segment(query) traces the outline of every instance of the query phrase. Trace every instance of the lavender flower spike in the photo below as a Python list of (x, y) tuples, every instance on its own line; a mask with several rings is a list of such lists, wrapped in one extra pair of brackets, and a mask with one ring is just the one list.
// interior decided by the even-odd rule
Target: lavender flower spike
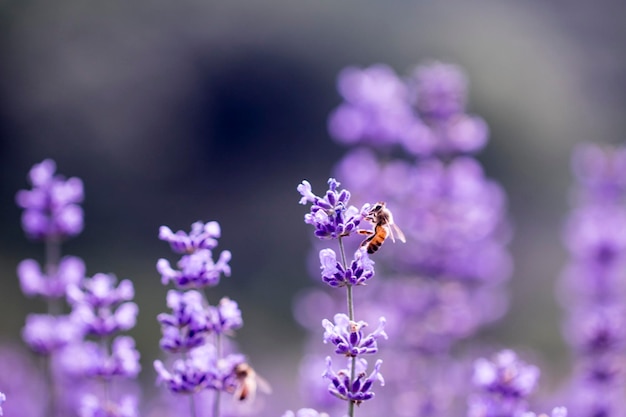
[(350, 193), (345, 189), (340, 191), (336, 188), (341, 184), (333, 178), (328, 179), (329, 188), (324, 197), (320, 197), (313, 194), (310, 183), (305, 180), (296, 188), (302, 196), (299, 202), (301, 204), (312, 203), (310, 212), (305, 215), (305, 223), (315, 226), (315, 236), (321, 239), (337, 239), (337, 238), (350, 235), (357, 227), (360, 222), (365, 216), (369, 205), (365, 205), (360, 211), (354, 206), (347, 206), (350, 198)]
[(355, 357), (362, 354), (371, 354), (376, 353), (378, 349), (376, 340), (380, 337), (388, 338), (384, 331), (385, 317), (379, 318), (379, 326), (375, 331), (366, 336), (362, 333), (362, 328), (366, 327), (367, 323), (363, 321), (355, 322), (350, 320), (346, 314), (336, 314), (334, 317), (335, 324), (324, 318), (322, 324), (325, 329), (324, 338), (325, 343), (330, 342), (336, 346), (335, 353), (345, 355), (349, 357)]

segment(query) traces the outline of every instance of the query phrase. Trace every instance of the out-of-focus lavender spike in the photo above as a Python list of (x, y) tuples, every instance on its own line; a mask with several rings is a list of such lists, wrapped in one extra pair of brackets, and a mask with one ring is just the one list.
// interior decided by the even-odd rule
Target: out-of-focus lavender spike
[(626, 294), (626, 241), (621, 232), (626, 226), (626, 179), (626, 148), (581, 144), (574, 151), (572, 157), (572, 168), (576, 183), (574, 190), (574, 206), (568, 217), (563, 234), (564, 242), (570, 253), (570, 259), (563, 272), (559, 286), (559, 296), (567, 315), (563, 323), (564, 334), (574, 353), (575, 371), (568, 393), (568, 409), (576, 416), (593, 415), (620, 416), (626, 404), (621, 393), (626, 385), (626, 371), (622, 365), (626, 359), (623, 349), (626, 339), (626, 328), (624, 318), (623, 298)]
[(527, 411), (527, 397), (532, 393), (536, 386), (540, 372), (536, 366), (527, 364), (518, 358), (515, 352), (511, 350), (503, 350), (495, 355), (493, 361), (483, 358), (477, 359), (474, 365), (473, 383), (478, 392), (468, 399), (468, 417), (516, 417)]
[(29, 180), (32, 186), (31, 190), (20, 190), (16, 196), (16, 203), (24, 209), (22, 217), (22, 225), (26, 233), (30, 238), (38, 240), (60, 240), (78, 235), (83, 230), (83, 211), (79, 204), (83, 201), (84, 196), (82, 180), (74, 177), (67, 179), (60, 175), (56, 175), (56, 165), (53, 160), (47, 159), (42, 162), (33, 166), (29, 174)]

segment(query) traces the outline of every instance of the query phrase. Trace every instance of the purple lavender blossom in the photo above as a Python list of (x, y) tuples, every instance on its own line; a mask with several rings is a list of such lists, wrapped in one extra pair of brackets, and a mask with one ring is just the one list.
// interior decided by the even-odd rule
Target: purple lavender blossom
[(82, 335), (81, 329), (70, 316), (55, 316), (40, 314), (29, 314), (26, 319), (26, 324), (22, 332), (22, 336), (26, 344), (36, 353), (42, 355), (49, 355), (53, 352), (67, 345), (73, 341), (78, 340)]
[(172, 314), (162, 313), (157, 316), (157, 320), (161, 323), (163, 336), (160, 341), (160, 345), (163, 350), (171, 352), (183, 352), (206, 343), (206, 337), (210, 329), (207, 311), (204, 305), (204, 299), (201, 293), (195, 290), (191, 290), (186, 292), (181, 292), (174, 290), (170, 290), (167, 294), (167, 306), (172, 309)]
[(467, 153), (478, 151), (486, 144), (488, 137), (488, 129), (486, 124), (481, 118), (464, 114), (467, 91), (467, 80), (461, 69), (457, 66), (438, 62), (432, 62), (428, 64), (418, 66), (413, 75), (415, 96), (414, 100), (416, 110), (423, 124), (417, 123), (402, 136), (402, 142), (408, 152), (419, 156), (435, 154)]
[(208, 363), (192, 359), (185, 360), (176, 360), (173, 365), (172, 372), (168, 371), (162, 361), (158, 360), (154, 360), (154, 367), (158, 376), (158, 382), (164, 383), (169, 390), (175, 393), (181, 393), (190, 394), (198, 392), (204, 389), (208, 386), (209, 371), (208, 367)]
[(415, 183), (410, 199), (405, 202), (396, 217), (403, 220), (402, 227), (407, 237), (408, 243), (397, 248), (398, 261), (405, 263), (408, 269), (432, 276), (444, 276), (492, 282), (508, 277), (510, 260), (503, 247), (506, 237), (501, 232), (506, 205), (503, 191), (499, 185), (485, 178), (481, 167), (475, 159), (460, 156), (448, 164), (434, 160), (423, 162), (416, 166)]
[(467, 98), (467, 77), (458, 66), (436, 62), (432, 62), (417, 67), (413, 75), (415, 85), (416, 95), (415, 106), (419, 113), (423, 117), (431, 119), (447, 119), (464, 111), (465, 105)]
[(79, 412), (79, 417), (138, 417), (139, 413), (138, 409), (137, 398), (131, 395), (124, 396), (119, 403), (116, 403), (111, 401), (103, 402), (101, 399), (94, 395), (89, 394), (82, 397)]
[(178, 270), (174, 269), (166, 259), (159, 259), (157, 263), (157, 269), (161, 275), (163, 285), (167, 285), (171, 281), (180, 289), (198, 289), (219, 284), (221, 273), (229, 277), (231, 272), (229, 264), (231, 257), (230, 251), (221, 251), (217, 263), (213, 259), (212, 251), (217, 245), (217, 239), (222, 234), (218, 222), (209, 222), (205, 224), (196, 221), (192, 226), (192, 230), (188, 235), (181, 231), (174, 233), (166, 226), (161, 226), (159, 233), (159, 238), (170, 243), (172, 250), (178, 253), (186, 253), (177, 263)]
[(496, 355), (493, 361), (482, 358), (475, 361), (473, 381), (476, 386), (488, 392), (505, 396), (521, 398), (528, 396), (534, 389), (538, 380), (540, 372), (536, 366), (527, 364), (519, 359), (513, 350), (503, 350)]
[(519, 359), (513, 350), (503, 350), (496, 355), (492, 361), (483, 358), (476, 360), (474, 366), (473, 383), (481, 393), (469, 398), (468, 417), (516, 417), (527, 410), (526, 398), (536, 387), (540, 372), (536, 366), (527, 364)]
[(95, 275), (90, 279), (84, 279), (79, 286), (73, 285), (68, 287), (67, 296), (69, 302), (73, 307), (72, 316), (76, 322), (82, 324), (85, 333), (100, 336), (107, 336), (120, 331), (128, 330), (135, 326), (138, 307), (135, 303), (128, 301), (134, 298), (134, 289), (131, 281), (123, 280), (115, 287), (116, 279), (113, 275), (100, 273)]
[(52, 276), (46, 275), (42, 270), (38, 262), (32, 259), (22, 260), (18, 266), (17, 271), (23, 293), (27, 296), (41, 296), (47, 299), (57, 299), (65, 296), (68, 286), (73, 285), (78, 285), (85, 275), (85, 267), (84, 263), (80, 258), (72, 256), (66, 256), (60, 260), (55, 272)]
[[(368, 362), (364, 359), (360, 358), (355, 361), (348, 360), (348, 368), (340, 370), (336, 372), (332, 369), (332, 361), (330, 357), (326, 357), (326, 362), (327, 368), (322, 376), (330, 381), (328, 389), (330, 393), (343, 400), (353, 402), (358, 405), (362, 402), (373, 398), (375, 394), (371, 389), (374, 382), (377, 381), (384, 387), (384, 380), (380, 371), (382, 360), (377, 360), (374, 366), (374, 369), (368, 376), (366, 372)], [(355, 376), (354, 380), (351, 379), (351, 363), (355, 363)]]
[(626, 212), (621, 206), (592, 204), (582, 206), (573, 211), (569, 217), (564, 234), (564, 241), (573, 256), (586, 263), (595, 265), (602, 268), (609, 268), (626, 260), (626, 237), (619, 231), (626, 230)]
[(218, 244), (217, 240), (221, 235), (221, 231), (219, 223), (213, 221), (205, 224), (201, 222), (196, 222), (191, 225), (191, 232), (188, 234), (180, 230), (175, 233), (167, 226), (161, 226), (159, 230), (159, 239), (169, 242), (173, 251), (177, 253), (192, 253), (199, 249), (206, 249), (213, 250)]
[(626, 326), (623, 306), (619, 305), (609, 305), (607, 306), (597, 306), (596, 308), (584, 307), (576, 309), (572, 312), (567, 329), (567, 333), (568, 339), (577, 352), (583, 355), (602, 355), (606, 353), (617, 353), (621, 352), (626, 344), (626, 334), (625, 330)]
[(55, 175), (56, 165), (52, 159), (47, 159), (42, 162), (33, 166), (29, 173), (29, 181), (33, 188), (29, 190), (20, 190), (16, 196), (16, 203), (24, 209), (22, 217), (22, 225), (27, 235), (32, 239), (43, 240), (48, 239), (59, 240), (77, 235), (83, 230), (83, 209), (78, 205), (83, 199), (83, 185), (80, 179), (74, 177), (67, 179), (59, 175)]
[(335, 324), (324, 318), (322, 325), (325, 328), (324, 339), (325, 344), (329, 342), (336, 346), (335, 353), (350, 357), (354, 357), (364, 354), (372, 354), (378, 352), (377, 339), (381, 337), (386, 339), (387, 335), (384, 331), (385, 319), (381, 316), (377, 329), (373, 332), (365, 336), (362, 330), (368, 324), (363, 321), (355, 322), (350, 320), (346, 314), (336, 314), (334, 318)]
[(355, 253), (354, 257), (350, 265), (347, 269), (337, 259), (335, 252), (331, 249), (322, 249), (319, 254), (322, 272), (322, 280), (330, 286), (335, 287), (365, 285), (368, 280), (374, 276), (374, 261), (372, 261), (367, 253), (365, 248), (359, 248)]
[(217, 306), (211, 308), (209, 316), (211, 330), (218, 334), (232, 334), (234, 330), (241, 328), (243, 325), (242, 315), (237, 303), (229, 298), (227, 297), (222, 298)]
[(235, 369), (237, 365), (245, 361), (244, 355), (232, 354), (222, 358), (217, 358), (213, 345), (204, 345), (190, 351), (187, 359), (178, 359), (174, 361), (171, 372), (167, 370), (162, 361), (154, 360), (154, 367), (158, 375), (158, 381), (164, 383), (169, 390), (175, 393), (181, 393), (192, 394), (208, 388), (228, 392), (233, 392), (237, 384)]
[(321, 413), (313, 409), (307, 408), (297, 410), (295, 414), (293, 411), (289, 410), (284, 413), (282, 417), (330, 417), (325, 413)]
[(102, 378), (107, 380), (116, 377), (133, 379), (139, 374), (141, 368), (139, 362), (140, 355), (135, 346), (135, 342), (133, 338), (129, 336), (118, 336), (113, 341), (110, 354), (107, 348), (98, 343), (90, 341), (85, 341), (68, 346), (61, 354), (61, 362), (65, 373), (73, 377)]
[(157, 269), (162, 276), (162, 282), (165, 286), (171, 281), (179, 288), (183, 289), (202, 288), (209, 286), (216, 286), (219, 282), (221, 274), (229, 277), (231, 271), (228, 263), (231, 259), (231, 255), (229, 251), (222, 251), (217, 262), (213, 262), (212, 252), (207, 249), (200, 249), (189, 255), (183, 256), (177, 264), (180, 270), (173, 269), (168, 261), (164, 259), (160, 259), (157, 263)]
[(81, 285), (82, 289), (78, 286), (71, 286), (68, 290), (68, 299), (71, 304), (76, 304), (85, 303), (95, 308), (104, 307), (108, 307), (134, 299), (134, 288), (132, 282), (126, 279), (121, 281), (116, 288), (115, 285), (117, 280), (114, 275), (110, 274), (99, 273), (90, 278), (82, 280)]
[(330, 134), (339, 141), (348, 144), (365, 143), (377, 146), (386, 146), (399, 143), (411, 154), (418, 156), (431, 156), (435, 154), (467, 153), (479, 150), (487, 143), (488, 129), (486, 124), (481, 118), (464, 113), (467, 97), (467, 78), (458, 66), (436, 62), (432, 62), (418, 67), (408, 81), (401, 80), (390, 68), (380, 65), (364, 69), (346, 68), (339, 76), (339, 90), (345, 101), (330, 116), (328, 123)]
[(377, 65), (364, 69), (351, 67), (343, 70), (338, 76), (338, 88), (345, 101), (330, 115), (328, 124), (331, 135), (339, 141), (348, 144), (353, 144), (361, 142), (386, 145), (395, 143), (414, 121), (414, 117), (410, 105), (407, 86), (394, 72), (391, 68), (384, 65)]
[(312, 203), (310, 213), (305, 214), (305, 223), (315, 226), (315, 236), (321, 239), (335, 239), (349, 235), (356, 230), (357, 226), (365, 216), (369, 205), (364, 205), (360, 211), (355, 206), (348, 206), (350, 196), (350, 192), (344, 189), (340, 191), (336, 188), (341, 184), (331, 177), (328, 181), (329, 188), (324, 197), (319, 197), (312, 193), (312, 189), (310, 183), (305, 180), (297, 187), (297, 191), (303, 196), (298, 203), (303, 204)]
[(605, 201), (610, 200), (619, 200), (623, 199), (626, 188), (626, 147), (602, 147), (598, 145), (588, 143), (577, 146), (574, 151), (572, 157), (572, 171), (578, 182), (582, 186), (579, 192), (584, 199)]

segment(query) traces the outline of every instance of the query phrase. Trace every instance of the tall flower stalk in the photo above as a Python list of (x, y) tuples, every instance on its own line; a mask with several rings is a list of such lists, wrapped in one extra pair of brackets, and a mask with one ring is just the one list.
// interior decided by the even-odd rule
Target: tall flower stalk
[(338, 190), (339, 183), (333, 177), (327, 181), (329, 187), (323, 198), (314, 194), (309, 182), (305, 180), (296, 188), (301, 195), (300, 204), (311, 203), (310, 212), (305, 215), (305, 222), (315, 227), (314, 235), (321, 240), (336, 240), (340, 256), (331, 248), (322, 249), (319, 253), (322, 281), (332, 288), (346, 287), (346, 313), (339, 313), (334, 316), (334, 323), (325, 318), (322, 323), (325, 330), (323, 341), (335, 345), (335, 354), (348, 358), (347, 367), (335, 372), (333, 362), (330, 356), (326, 356), (326, 369), (322, 376), (329, 381), (328, 391), (336, 397), (348, 403), (348, 416), (354, 417), (354, 406), (374, 397), (373, 383), (377, 381), (384, 386), (384, 380), (380, 371), (382, 360), (377, 360), (371, 373), (367, 374), (368, 363), (362, 356), (378, 352), (377, 338), (388, 337), (384, 331), (385, 319), (381, 316), (378, 328), (367, 336), (362, 330), (369, 324), (362, 320), (356, 321), (353, 291), (355, 287), (365, 285), (374, 275), (374, 262), (369, 258), (366, 248), (358, 247), (349, 263), (344, 245), (344, 239), (358, 232), (358, 226), (368, 216), (369, 204), (365, 204), (360, 210), (349, 205), (350, 193), (346, 189)]
[[(130, 392), (119, 393), (115, 390), (124, 391), (121, 384), (123, 380), (135, 380), (141, 369), (139, 362), (140, 355), (131, 336), (117, 334), (132, 329), (135, 325), (139, 308), (132, 300), (134, 296), (134, 288), (131, 280), (123, 280), (118, 283), (116, 277), (110, 274), (99, 273), (90, 278), (86, 278), (78, 285), (73, 285), (68, 288), (68, 300), (72, 306), (72, 317), (79, 327), (84, 336), (83, 340), (75, 342), (62, 352), (63, 367), (68, 378), (81, 381), (84, 385), (79, 400), (79, 417), (138, 417), (138, 397)], [(95, 386), (90, 387), (91, 382), (95, 382)]]
[(23, 209), (22, 218), (22, 226), (28, 238), (44, 243), (44, 256), (43, 269), (35, 259), (26, 259), (18, 265), (17, 272), (23, 293), (28, 297), (38, 296), (46, 300), (47, 314), (28, 314), (22, 335), (25, 342), (33, 351), (44, 358), (43, 367), (49, 381), (50, 395), (50, 409), (53, 416), (59, 412), (59, 400), (60, 390), (56, 379), (52, 371), (52, 361), (57, 353), (68, 344), (80, 337), (80, 332), (69, 316), (63, 315), (65, 308), (64, 298), (68, 287), (79, 283), (85, 275), (85, 265), (80, 258), (69, 256), (62, 257), (61, 245), (64, 241), (80, 234), (83, 228), (83, 211), (80, 205), (84, 197), (82, 180), (74, 177), (68, 179), (56, 173), (56, 165), (53, 160), (47, 159), (33, 166), (27, 176), (32, 188), (18, 191), (15, 202)]
[(221, 276), (230, 276), (231, 271), (228, 263), (232, 257), (230, 251), (222, 251), (217, 261), (213, 261), (213, 251), (217, 246), (221, 231), (218, 222), (197, 222), (192, 225), (190, 233), (179, 231), (175, 233), (165, 226), (160, 227), (159, 238), (169, 243), (173, 251), (182, 255), (177, 264), (178, 269), (173, 268), (168, 260), (160, 259), (157, 263), (157, 269), (161, 275), (163, 284), (173, 283), (176, 288), (167, 292), (167, 304), (172, 313), (160, 313), (157, 318), (162, 328), (161, 349), (179, 357), (174, 360), (170, 369), (160, 360), (153, 361), (159, 380), (173, 393), (190, 395), (190, 417), (198, 415), (195, 396), (205, 390), (212, 390), (214, 394), (211, 408), (213, 417), (221, 416), (221, 394), (226, 393), (244, 401), (248, 396), (241, 390), (248, 388), (245, 384), (251, 382), (245, 378), (253, 373), (244, 356), (238, 353), (224, 352), (224, 337), (233, 335), (243, 324), (241, 313), (236, 302), (224, 296), (217, 305), (211, 306), (204, 291), (219, 284)]
[(626, 149), (585, 144), (578, 146), (573, 155), (572, 162), (576, 183), (574, 194), (574, 206), (568, 218), (564, 232), (564, 241), (570, 253), (570, 260), (562, 275), (560, 294), (566, 314), (564, 333), (574, 355), (575, 367), (571, 389), (570, 408), (574, 416), (588, 417), (601, 415), (608, 417), (622, 415), (626, 404), (622, 395), (626, 382), (626, 374), (623, 368), (626, 343), (626, 327), (624, 301), (626, 294), (626, 210)]
[[(391, 340), (382, 354), (386, 361), (388, 394), (383, 407), (373, 415), (391, 409), (400, 415), (409, 417), (443, 415), (460, 411), (465, 386), (454, 386), (458, 366), (451, 356), (452, 348), (461, 340), (473, 335), (478, 329), (502, 316), (507, 305), (502, 286), (511, 273), (511, 260), (506, 248), (510, 234), (506, 213), (506, 198), (502, 188), (486, 176), (481, 165), (472, 155), (484, 147), (488, 139), (488, 127), (483, 119), (467, 111), (467, 78), (458, 66), (436, 62), (419, 65), (407, 78), (399, 77), (389, 66), (377, 65), (366, 68), (347, 67), (338, 76), (338, 89), (344, 101), (329, 115), (329, 130), (334, 139), (351, 148), (336, 166), (334, 173), (359, 201), (384, 201), (393, 211), (395, 221), (406, 236), (406, 243), (377, 254), (377, 274), (386, 278), (371, 283), (359, 303), (368, 311), (378, 311), (394, 321), (387, 330)], [(321, 295), (310, 294), (301, 298), (296, 311), (301, 322), (308, 303)]]
[[(79, 234), (83, 228), (83, 211), (79, 204), (83, 199), (83, 184), (79, 178), (66, 178), (57, 174), (55, 162), (48, 159), (34, 166), (28, 174), (32, 189), (18, 191), (16, 198), (18, 205), (23, 208), (22, 225), (29, 238), (44, 242), (45, 252), (43, 269), (34, 259), (25, 259), (17, 267), (21, 288), (26, 296), (41, 296), (47, 303), (47, 314), (29, 314), (22, 334), (25, 341), (33, 351), (45, 358), (45, 371), (50, 385), (50, 416), (78, 415), (82, 417), (137, 417), (137, 398), (133, 395), (125, 395), (120, 402), (114, 394), (113, 378), (135, 378), (140, 370), (138, 353), (133, 339), (127, 336), (112, 337), (118, 332), (131, 329), (135, 325), (138, 306), (130, 301), (134, 295), (133, 284), (126, 279), (116, 287), (113, 275), (97, 274), (90, 278), (85, 278), (85, 265), (81, 259), (73, 256), (61, 257), (61, 243)], [(91, 381), (98, 381), (99, 387), (92, 387)]]

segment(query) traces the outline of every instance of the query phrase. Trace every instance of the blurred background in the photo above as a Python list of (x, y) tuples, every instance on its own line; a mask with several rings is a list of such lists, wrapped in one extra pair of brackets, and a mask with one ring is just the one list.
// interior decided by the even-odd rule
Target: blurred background
[(106, 271), (134, 281), (140, 312), (134, 334), (143, 357), (142, 379), (151, 387), (155, 376), (151, 363), (158, 355), (159, 327), (154, 316), (165, 309), (165, 293), (154, 265), (159, 257), (175, 260), (167, 244), (156, 239), (160, 224), (187, 231), (194, 220), (219, 220), (223, 230), (219, 248), (233, 251), (232, 276), (215, 289), (215, 300), (225, 294), (239, 302), (246, 324), (236, 337), (242, 349), (274, 388), (278, 412), (303, 405), (293, 393), (303, 334), (291, 315), (293, 296), (313, 283), (305, 268), (312, 230), (301, 221), (307, 208), (298, 205), (297, 184), (307, 178), (319, 192), (345, 149), (331, 140), (326, 129), (327, 114), (341, 101), (335, 86), (337, 73), (344, 67), (385, 63), (404, 75), (420, 62), (432, 58), (465, 67), (470, 82), (469, 111), (484, 117), (491, 129), (491, 140), (479, 157), (488, 176), (500, 182), (508, 193), (515, 234), (511, 247), (516, 269), (510, 285), (511, 308), (504, 320), (481, 336), (496, 345), (532, 348), (555, 372), (544, 370), (545, 383), (568, 371), (567, 349), (561, 339), (559, 308), (554, 298), (554, 285), (566, 257), (560, 238), (563, 219), (569, 207), (570, 151), (580, 141), (621, 143), (626, 127), (626, 92), (625, 3), (614, 0), (585, 1), (402, 1), (248, 1), (148, 0), (92, 2), (77, 1), (1, 0), (0, 13), (0, 340), (17, 342), (27, 312), (45, 310), (42, 301), (25, 299), (19, 290), (15, 267), (24, 257), (43, 259), (43, 245), (27, 241), (20, 227), (20, 212), (13, 201), (16, 191), (27, 187), (26, 174), (32, 165), (46, 158), (55, 158), (60, 174), (81, 177), (85, 186), (85, 231), (64, 246), (64, 252), (86, 260), (88, 275)]

